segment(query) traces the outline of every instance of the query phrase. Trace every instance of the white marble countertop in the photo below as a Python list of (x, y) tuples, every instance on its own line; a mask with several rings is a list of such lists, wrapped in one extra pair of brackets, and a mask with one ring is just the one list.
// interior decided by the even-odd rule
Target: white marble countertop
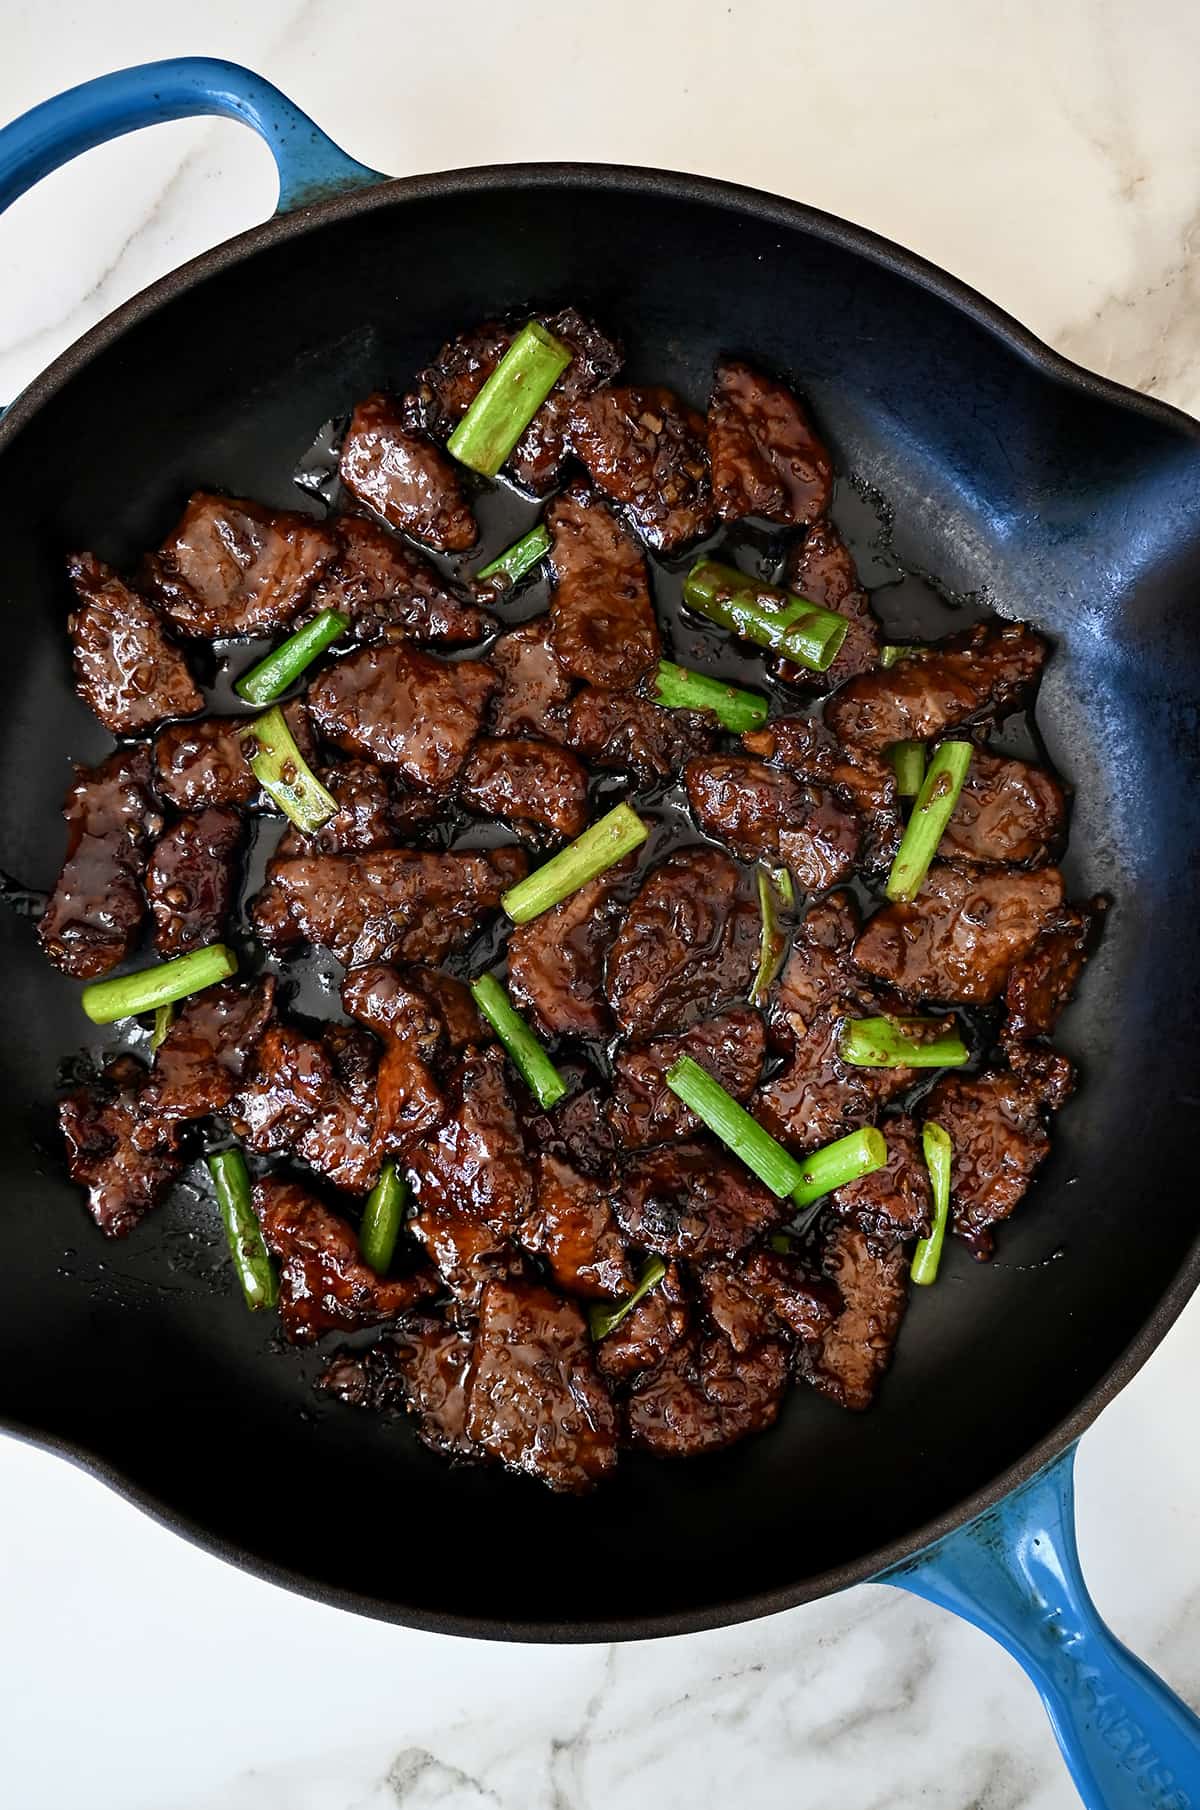
[[(358, 158), (395, 173), (524, 158), (585, 158), (700, 170), (795, 196), (879, 229), (975, 284), (1072, 357), (1200, 413), (1200, 251), (1196, 251), (1200, 116), (1194, 104), (1200, 13), (1188, 0), (1144, 0), (1135, 11), (1100, 0), (1016, 0), (984, 10), (953, 0), (742, 0), (705, 7), (692, 0), (608, 0), (573, 8), (526, 0), (417, 9), (389, 0), (154, 0), (4, 0), (0, 120), (91, 74), (157, 56), (204, 53), (240, 59), (273, 78)], [(742, 1810), (1068, 1810), (1076, 1801), (1030, 1686), (986, 1638), (928, 1606), (874, 1586), (748, 1627), (636, 1647), (519, 1649), (445, 1640), (361, 1621), (273, 1590), (184, 1545), (64, 1463), (0, 1441), (0, 1731), (5, 1803), (20, 1810), (468, 1810), (663, 1810), (736, 1801)], [(184, 122), (110, 146), (47, 181), (0, 222), (0, 397), (8, 397), (79, 333), (156, 275), (271, 211), (274, 173), (259, 141), (233, 124)], [(1116, 1631), (1200, 1705), (1200, 1447), (1192, 1432), (1200, 1327), (1199, 1301), (1082, 1444), (1078, 1474), (1082, 1549), (1093, 1592)]]

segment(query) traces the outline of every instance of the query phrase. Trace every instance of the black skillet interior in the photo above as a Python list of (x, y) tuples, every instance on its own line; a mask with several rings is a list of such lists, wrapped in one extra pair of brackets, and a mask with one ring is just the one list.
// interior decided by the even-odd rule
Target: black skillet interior
[[(1180, 1275), (1195, 1234), (1194, 1111), (1200, 660), (1193, 605), (1200, 578), (1200, 444), (1186, 427), (1041, 368), (968, 314), (825, 228), (797, 230), (798, 209), (676, 181), (621, 175), (506, 174), (413, 183), (327, 211), (316, 230), (268, 233), (255, 255), (218, 254), (9, 427), (0, 455), (0, 593), (7, 623), (0, 724), (5, 796), (0, 861), (17, 890), (0, 923), (6, 1015), (0, 1046), (0, 1416), (15, 1428), (83, 1454), (158, 1513), (232, 1558), (369, 1612), (447, 1630), (563, 1638), (665, 1632), (782, 1606), (862, 1577), (1077, 1416)], [(985, 1268), (955, 1248), (938, 1286), (915, 1300), (878, 1407), (857, 1418), (797, 1391), (775, 1432), (698, 1463), (624, 1462), (618, 1482), (580, 1503), (493, 1473), (452, 1469), (422, 1451), (405, 1428), (317, 1402), (310, 1385), (318, 1360), (285, 1352), (229, 1285), (211, 1203), (185, 1190), (129, 1243), (108, 1245), (85, 1219), (49, 1134), (61, 1060), (89, 1042), (76, 988), (40, 960), (18, 889), (49, 885), (62, 853), (58, 813), (71, 758), (95, 758), (107, 744), (69, 688), (61, 552), (84, 544), (119, 562), (156, 543), (196, 482), (290, 504), (293, 469), (320, 423), (379, 382), (402, 381), (454, 327), (531, 300), (574, 301), (626, 334), (634, 373), (671, 384), (702, 407), (715, 353), (738, 348), (794, 377), (812, 398), (842, 470), (869, 482), (894, 513), (896, 559), (1046, 629), (1058, 644), (1038, 712), (1052, 760), (1077, 787), (1070, 865), (1072, 887), (1117, 900), (1063, 1042), (1086, 1070), (1040, 1183)], [(911, 585), (879, 598), (889, 628), (910, 632)]]

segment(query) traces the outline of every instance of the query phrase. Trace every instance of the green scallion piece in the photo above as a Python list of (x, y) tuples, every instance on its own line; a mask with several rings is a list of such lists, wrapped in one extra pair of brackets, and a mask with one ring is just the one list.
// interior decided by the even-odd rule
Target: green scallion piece
[(938, 746), (931, 759), (890, 872), (886, 888), (886, 897), (893, 902), (911, 902), (919, 892), (956, 804), (972, 757), (973, 748), (970, 742), (945, 741)]
[(619, 1303), (610, 1306), (603, 1303), (593, 1303), (588, 1310), (591, 1335), (595, 1342), (601, 1341), (620, 1325), (631, 1310), (655, 1287), (661, 1282), (667, 1270), (663, 1258), (655, 1256), (648, 1260), (632, 1293)]
[(587, 882), (617, 863), (648, 838), (649, 830), (627, 803), (622, 803), (600, 818), (565, 848), (503, 895), (501, 903), (512, 922), (527, 922), (575, 892)]
[[(780, 926), (777, 904), (787, 908), (794, 899), (790, 873), (784, 868), (773, 874), (761, 865), (757, 868), (756, 879), (760, 916), (760, 949), (758, 966), (749, 996), (750, 1004), (761, 1005), (765, 1000), (779, 967), (786, 941)], [(791, 899), (786, 896), (780, 884), (780, 875), (784, 876)]]
[(485, 975), (471, 983), (471, 992), (480, 1011), (496, 1033), (510, 1058), (541, 1106), (546, 1109), (554, 1105), (567, 1091), (566, 1084), (524, 1019), (513, 1007), (505, 990), (493, 976)]
[(276, 706), (247, 725), (246, 737), (257, 744), (257, 751), (250, 760), (252, 770), (262, 786), (302, 833), (313, 834), (337, 811), (337, 802), (311, 771), (300, 752), (288, 726), (281, 707)]
[(879, 663), (882, 668), (889, 668), (899, 661), (909, 657), (921, 651), (920, 647), (913, 645), (890, 644), (882, 646), (880, 650)]
[(856, 1066), (934, 1068), (960, 1065), (967, 1060), (968, 1051), (951, 1018), (878, 1016), (846, 1021), (840, 1034), (837, 1050), (842, 1060)]
[(690, 1057), (682, 1056), (674, 1063), (666, 1074), (667, 1085), (778, 1198), (789, 1194), (804, 1181), (802, 1168), (722, 1086)]
[(267, 1251), (253, 1206), (250, 1177), (241, 1150), (234, 1148), (208, 1156), (207, 1161), (234, 1266), (248, 1307), (257, 1310), (273, 1306), (277, 1300), (278, 1286), (275, 1270)]
[(683, 600), (690, 608), (741, 637), (818, 672), (827, 670), (842, 647), (848, 628), (847, 618), (799, 596), (759, 582), (735, 568), (702, 557), (684, 579)]
[(322, 611), (310, 622), (298, 630), (236, 682), (234, 689), (238, 695), (251, 704), (264, 705), (279, 697), (300, 675), (349, 625), (350, 617), (330, 609)]
[(106, 1024), (128, 1017), (157, 1010), (230, 977), (237, 971), (238, 957), (224, 944), (217, 943), (138, 972), (91, 984), (84, 989), (81, 998), (83, 1009), (94, 1024)]
[(902, 797), (915, 797), (919, 794), (925, 774), (925, 745), (919, 741), (906, 740), (894, 744), (891, 751), (892, 766), (895, 774), (898, 794)]
[(540, 523), (476, 573), (477, 581), (503, 577), (509, 589), (541, 562), (550, 549), (551, 537), (545, 526)]
[(176, 1016), (176, 1009), (174, 1003), (169, 1003), (156, 1008), (150, 1042), (151, 1053), (156, 1053), (164, 1040)]
[(934, 1214), (930, 1235), (920, 1240), (915, 1249), (911, 1267), (912, 1282), (923, 1287), (936, 1281), (948, 1220), (951, 1185), (952, 1143), (943, 1126), (928, 1120), (922, 1130), (923, 1152), (932, 1187)]
[(397, 1172), (394, 1163), (388, 1161), (384, 1166), (378, 1180), (368, 1195), (359, 1229), (359, 1249), (364, 1262), (381, 1277), (386, 1276), (391, 1265), (408, 1198), (407, 1185)]
[(807, 1206), (833, 1190), (879, 1169), (887, 1163), (887, 1146), (883, 1134), (873, 1126), (849, 1134), (805, 1157), (802, 1163), (803, 1176), (799, 1185), (791, 1190), (791, 1197), (799, 1207)]
[(486, 477), (495, 477), (533, 417), (573, 357), (572, 351), (538, 322), (532, 319), (520, 330), (448, 439), (447, 448), (453, 457)]
[(733, 687), (716, 678), (664, 660), (660, 662), (656, 674), (654, 699), (661, 705), (671, 708), (711, 711), (726, 730), (740, 734), (761, 727), (768, 717), (769, 702), (760, 694)]

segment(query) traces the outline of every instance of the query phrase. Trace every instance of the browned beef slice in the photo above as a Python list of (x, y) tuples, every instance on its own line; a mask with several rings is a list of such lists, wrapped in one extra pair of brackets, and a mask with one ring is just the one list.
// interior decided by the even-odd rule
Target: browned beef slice
[(688, 1335), (692, 1316), (680, 1267), (673, 1263), (667, 1265), (664, 1276), (595, 1347), (596, 1362), (601, 1374), (616, 1382), (625, 1382), (642, 1373), (654, 1370)]
[(497, 736), (530, 735), (553, 741), (562, 741), (566, 707), (572, 685), (550, 643), (548, 619), (542, 616), (499, 637), (488, 657), (501, 682), (492, 706), (492, 729)]
[(477, 661), (441, 662), (405, 643), (357, 651), (327, 668), (311, 686), (308, 701), (312, 717), (322, 734), (344, 751), (399, 768), (412, 782), (442, 793), (455, 781), (481, 725), (485, 708), (497, 682), (491, 668)]
[(163, 718), (187, 716), (203, 709), (203, 698), (178, 647), (169, 639), (156, 612), (106, 564), (87, 552), (68, 556), (66, 569), (79, 602), (68, 618), (77, 692), (105, 727), (116, 736), (134, 736), (158, 724)]
[(484, 738), (475, 744), (460, 778), (460, 797), (469, 808), (501, 819), (522, 830), (539, 829), (565, 839), (573, 839), (587, 826), (587, 771), (573, 754), (547, 743), (527, 738)]
[(897, 852), (904, 828), (893, 768), (886, 756), (862, 749), (843, 749), (823, 724), (809, 717), (776, 718), (760, 730), (748, 732), (741, 739), (748, 752), (805, 780), (828, 787), (837, 799), (857, 812), (864, 830), (861, 864), (871, 869), (889, 867)]
[(91, 979), (108, 972), (132, 952), (146, 912), (141, 883), (148, 844), (163, 824), (151, 791), (149, 751), (143, 746), (118, 749), (95, 768), (78, 767), (62, 811), (68, 826), (66, 857), (37, 928), (44, 955), (62, 972), (78, 979)]
[(1032, 865), (1046, 861), (1060, 845), (1065, 827), (1066, 803), (1061, 785), (1046, 769), (1031, 763), (975, 750), (960, 795), (938, 848), (941, 859), (986, 866)]
[(333, 1082), (325, 1091), (316, 1114), (295, 1141), (297, 1153), (334, 1186), (347, 1192), (364, 1193), (377, 1181), (385, 1151), (377, 1134), (385, 1103), (378, 1046), (365, 1031), (356, 1026), (335, 1022), (325, 1025), (321, 1037), (332, 1068)]
[(993, 1250), (992, 1226), (1010, 1216), (1023, 1197), (1037, 1167), (1049, 1152), (1050, 1139), (1043, 1120), (1048, 1107), (1061, 1105), (1067, 1093), (1060, 1061), (1054, 1068), (1017, 1075), (1005, 1070), (986, 1071), (976, 1076), (948, 1075), (939, 1080), (925, 1102), (925, 1117), (943, 1126), (951, 1140), (951, 1224), (978, 1259), (987, 1259)]
[(195, 492), (173, 534), (146, 563), (147, 578), (159, 607), (184, 634), (197, 637), (258, 636), (291, 624), (306, 603), (310, 590), (337, 554), (337, 541), (326, 526), (303, 514), (268, 508), (254, 502)]
[(631, 904), (610, 951), (607, 966), (607, 996), (621, 1026), (639, 1036), (684, 1028), (732, 999), (745, 1000), (758, 963), (760, 923), (757, 905), (745, 890), (740, 872), (727, 855), (710, 848), (691, 848), (673, 854), (653, 869)]
[(484, 1287), (493, 1279), (506, 1276), (522, 1267), (511, 1241), (476, 1217), (440, 1201), (423, 1207), (409, 1223), (409, 1229), (427, 1255), (445, 1286), (468, 1315), (476, 1313)]
[(552, 1154), (542, 1154), (538, 1161), (535, 1203), (519, 1234), (525, 1248), (545, 1259), (558, 1286), (573, 1294), (602, 1298), (625, 1294), (635, 1286), (635, 1280), (613, 1212), (609, 1188), (576, 1172), (571, 1166)]
[(291, 824), (276, 847), (275, 859), (306, 855), (358, 853), (386, 847), (400, 839), (400, 817), (387, 774), (369, 762), (350, 760), (318, 769), (318, 777), (337, 802), (338, 809), (315, 834), (305, 835)]
[(667, 1086), (666, 1072), (683, 1054), (691, 1057), (740, 1103), (746, 1104), (758, 1083), (765, 1055), (765, 1037), (760, 1013), (747, 1007), (699, 1022), (681, 1035), (624, 1045), (615, 1055), (612, 1118), (618, 1140), (628, 1148), (642, 1148), (670, 1140), (695, 1136), (701, 1130), (697, 1118)]
[(545, 515), (552, 540), (550, 562), (555, 584), (551, 613), (550, 642), (564, 672), (593, 685), (631, 688), (660, 657), (661, 641), (652, 603), (645, 563), (639, 548), (610, 512), (578, 485), (555, 500)]
[(823, 891), (853, 874), (860, 841), (859, 819), (824, 789), (806, 785), (779, 767), (771, 767), (745, 756), (717, 756), (689, 761), (684, 776), (692, 811), (700, 827), (745, 861), (764, 859), (788, 864), (802, 892)]
[(151, 1110), (140, 1096), (146, 1071), (137, 1059), (126, 1054), (108, 1064), (100, 1081), (80, 1087), (59, 1102), (59, 1119), (71, 1178), (87, 1190), (89, 1212), (101, 1230), (110, 1237), (123, 1237), (159, 1202), (183, 1164), (177, 1147), (178, 1127)]
[(986, 1004), (1002, 994), (1012, 965), (1028, 953), (1063, 902), (1062, 876), (1054, 867), (1031, 871), (960, 871), (935, 862), (913, 903), (888, 905), (869, 920), (854, 946), (855, 964), (910, 997), (970, 1004)]
[(886, 1246), (903, 1239), (927, 1236), (931, 1227), (932, 1193), (918, 1130), (909, 1116), (903, 1115), (886, 1120), (881, 1127), (886, 1139), (889, 1157), (884, 1167), (834, 1191), (831, 1202), (840, 1218)]
[(423, 995), (438, 1014), (444, 1029), (450, 1051), (457, 1054), (470, 1045), (481, 1045), (492, 1041), (493, 1033), (479, 1013), (469, 989), (463, 982), (434, 968), (414, 964), (406, 970), (406, 978), (413, 988)]
[(832, 522), (825, 518), (817, 522), (789, 557), (784, 581), (788, 590), (847, 618), (849, 626), (840, 650), (827, 670), (821, 674), (781, 658), (775, 662), (780, 677), (809, 691), (830, 692), (857, 674), (869, 671), (877, 665), (881, 631), (859, 579), (853, 557)]
[(529, 1161), (508, 1081), (506, 1058), (497, 1046), (466, 1055), (452, 1078), (449, 1089), (451, 1109), (444, 1123), (408, 1152), (421, 1214), (443, 1205), (485, 1224), (504, 1235), (513, 1234), (527, 1217), (534, 1201)]
[(552, 1153), (587, 1175), (607, 1181), (620, 1155), (607, 1088), (598, 1084), (585, 1087), (563, 1099), (548, 1112), (530, 1115), (526, 1120), (527, 1140), (531, 1149)]
[(928, 741), (983, 714), (1001, 715), (1015, 707), (1038, 679), (1049, 649), (1044, 639), (1025, 624), (990, 620), (892, 665), (854, 678), (829, 703), (825, 721), (842, 742), (874, 749), (904, 739)]
[(712, 1256), (734, 1256), (780, 1222), (784, 1210), (772, 1193), (742, 1164), (713, 1145), (668, 1145), (636, 1156), (629, 1165), (614, 1200), (617, 1218), (631, 1245), (671, 1258), (691, 1259)]
[(832, 466), (827, 450), (817, 436), (804, 408), (790, 389), (737, 359), (722, 359), (716, 366), (707, 422), (707, 437), (714, 500), (719, 517), (728, 522), (750, 514), (792, 526), (805, 526), (827, 513), (832, 493)]
[(354, 637), (363, 641), (413, 639), (458, 644), (477, 642), (487, 633), (492, 619), (472, 601), (459, 595), (422, 553), (364, 515), (343, 514), (329, 523), (337, 542), (337, 557), (313, 592), (305, 617), (330, 608), (349, 616)]
[(739, 1356), (726, 1338), (719, 1336), (678, 1346), (652, 1375), (638, 1385), (626, 1404), (629, 1443), (662, 1456), (687, 1457), (722, 1448), (774, 1424), (788, 1380), (788, 1350), (784, 1342), (767, 1339)]
[(571, 702), (566, 725), (566, 742), (595, 766), (623, 770), (647, 785), (681, 771), (688, 759), (709, 752), (717, 740), (718, 726), (713, 713), (666, 708), (632, 693), (585, 685)]
[(351, 970), (343, 986), (343, 1003), (348, 1013), (375, 1031), (383, 1039), (384, 1051), (375, 1078), (377, 1106), (374, 1140), (377, 1151), (394, 1156), (406, 1150), (411, 1140), (440, 1121), (446, 1106), (429, 1066), (441, 1052), (446, 1037), (440, 1015), (423, 992), (407, 986), (397, 970), (381, 963)]
[(1006, 1013), (1002, 1034), (1006, 1042), (1021, 1043), (1051, 1034), (1075, 990), (1108, 902), (1099, 895), (1081, 905), (1066, 905), (1055, 914), (1027, 954), (1012, 966), (1004, 994)]
[(273, 1014), (274, 978), (268, 976), (248, 987), (229, 982), (208, 988), (185, 1001), (156, 1053), (144, 1094), (148, 1106), (166, 1118), (182, 1120), (199, 1118), (225, 1109), (233, 1100), (243, 1079), (250, 1073), (257, 1045)]
[[(257, 748), (250, 731), (253, 718), (215, 716), (170, 726), (159, 734), (154, 743), (154, 786), (160, 797), (180, 811), (193, 811), (212, 806), (234, 805), (273, 810), (277, 808), (262, 792), (248, 762)], [(309, 760), (315, 752), (306, 707), (296, 698), (284, 706), (284, 716), (302, 754)]]
[(601, 1038), (611, 1032), (612, 1020), (604, 994), (604, 964), (623, 907), (619, 884), (633, 868), (630, 859), (588, 883), (558, 904), (510, 932), (507, 951), (509, 987), (516, 1003), (533, 1009), (542, 1028), (549, 1033)]
[(432, 1060), (437, 1056), (445, 1033), (440, 1014), (424, 989), (418, 984), (410, 984), (407, 974), (388, 964), (371, 963), (352, 968), (346, 976), (342, 988), (342, 1002), (347, 1013), (381, 1037), (395, 1036), (412, 1042), (417, 1052), (425, 1059)]
[(578, 1494), (613, 1472), (617, 1461), (616, 1418), (611, 1400), (596, 1371), (586, 1324), (579, 1308), (535, 1283), (493, 1280), (483, 1292), (473, 1371), (468, 1388), (467, 1432), (472, 1440), (510, 1469), (535, 1476), (556, 1490)]
[(156, 842), (147, 867), (145, 887), (155, 924), (155, 943), (159, 954), (169, 958), (220, 940), (235, 898), (242, 822), (233, 809), (216, 807), (181, 816)]
[[(618, 374), (623, 358), (622, 347), (570, 306), (554, 315), (537, 317), (571, 350), (573, 358), (517, 443), (505, 466), (518, 482), (541, 496), (557, 482), (566, 453), (565, 438), (568, 418), (575, 403)], [(419, 374), (415, 390), (404, 398), (405, 422), (443, 439), (448, 436), (504, 353), (522, 322), (488, 321), (444, 346), (433, 364)]]
[(328, 1048), (319, 1040), (306, 1035), (293, 1026), (282, 1022), (269, 1025), (258, 1043), (249, 1080), (244, 1082), (231, 1108), (233, 1127), (240, 1140), (256, 1151), (268, 1152), (293, 1146), (329, 1098), (335, 1080)]
[(448, 1455), (483, 1456), (465, 1434), (466, 1388), (473, 1352), (473, 1339), (435, 1316), (407, 1316), (402, 1332), (384, 1336), (365, 1351), (337, 1353), (318, 1380), (318, 1387), (349, 1404), (381, 1412), (406, 1407), (416, 1418), (418, 1435), (431, 1449)]
[(599, 490), (624, 507), (639, 536), (651, 547), (664, 553), (711, 532), (715, 519), (708, 468), (705, 422), (666, 387), (653, 386), (601, 388), (571, 412), (570, 443)]
[(268, 1176), (254, 1184), (253, 1199), (267, 1248), (279, 1261), (279, 1314), (285, 1338), (296, 1344), (312, 1343), (330, 1330), (347, 1331), (395, 1319), (434, 1293), (437, 1285), (426, 1270), (396, 1279), (383, 1280), (360, 1259), (354, 1228), (299, 1184)]
[(254, 900), (254, 919), (259, 936), (272, 949), (285, 950), (305, 941), (329, 948), (344, 965), (394, 959), (439, 962), (477, 931), (485, 914), (499, 907), (501, 895), (527, 872), (527, 859), (520, 850), (506, 848), (483, 852), (433, 854), (401, 849), (384, 849), (360, 855), (305, 857), (271, 863), (264, 889)]
[(392, 526), (441, 551), (463, 551), (477, 539), (476, 523), (463, 491), (458, 468), (431, 440), (404, 427), (400, 405), (376, 392), (355, 406), (341, 454), (339, 476), (352, 495)]
[(909, 1258), (901, 1244), (879, 1252), (860, 1229), (841, 1225), (833, 1232), (823, 1255), (824, 1269), (841, 1294), (844, 1307), (814, 1352), (802, 1355), (803, 1370), (814, 1387), (842, 1407), (860, 1412), (868, 1408), (889, 1365), (907, 1303)]
[(800, 1260), (790, 1255), (759, 1248), (743, 1259), (718, 1259), (704, 1265), (698, 1275), (708, 1315), (740, 1356), (764, 1338), (787, 1336), (812, 1344), (828, 1330), (841, 1306), (837, 1292), (827, 1280), (813, 1275)]

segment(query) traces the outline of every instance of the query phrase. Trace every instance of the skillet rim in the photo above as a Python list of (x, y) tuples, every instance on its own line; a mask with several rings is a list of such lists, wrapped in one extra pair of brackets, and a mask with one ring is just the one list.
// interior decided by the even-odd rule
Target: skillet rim
[[(959, 310), (1048, 382), (1152, 422), (1200, 449), (1200, 422), (1172, 405), (1089, 371), (1053, 350), (1007, 311), (937, 265), (873, 231), (808, 205), (720, 179), (637, 166), (580, 162), (537, 162), (483, 166), (391, 179), (274, 217), (188, 261), (126, 301), (72, 344), (29, 384), (0, 417), (0, 456), (38, 411), (96, 356), (175, 296), (268, 247), (332, 223), (403, 202), (445, 199), (500, 189), (601, 190), (725, 208), (833, 245), (896, 275)], [(326, 1605), (425, 1632), (494, 1640), (557, 1644), (658, 1638), (722, 1627), (779, 1612), (878, 1578), (1002, 1500), (1074, 1443), (1150, 1357), (1200, 1284), (1200, 1233), (1173, 1279), (1132, 1341), (1076, 1407), (1018, 1461), (907, 1536), (789, 1586), (687, 1610), (608, 1621), (507, 1621), (425, 1611), (315, 1580), (225, 1539), (133, 1481), (99, 1452), (17, 1419), (0, 1415), (0, 1430), (71, 1462), (189, 1543), (257, 1577)]]

